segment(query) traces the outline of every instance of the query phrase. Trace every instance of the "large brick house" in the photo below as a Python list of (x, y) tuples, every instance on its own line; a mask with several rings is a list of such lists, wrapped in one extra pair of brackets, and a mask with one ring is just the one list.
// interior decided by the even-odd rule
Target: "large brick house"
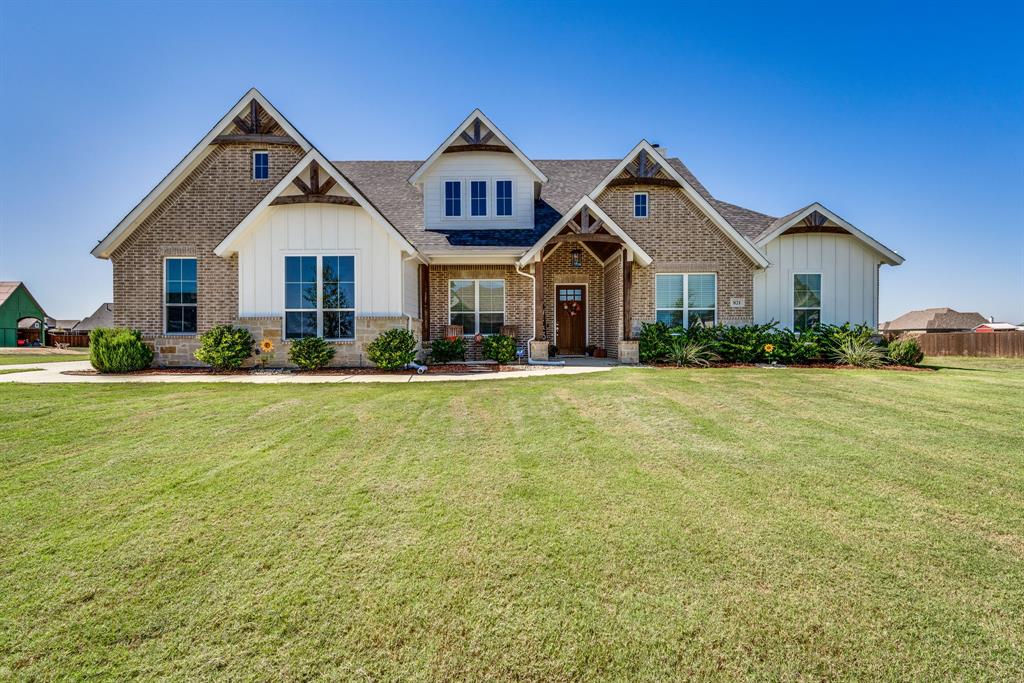
[(679, 160), (643, 140), (620, 159), (541, 160), (528, 157), (482, 111), (471, 112), (425, 161), (329, 161), (256, 89), (247, 92), (169, 174), (96, 246), (92, 253), (113, 263), (115, 324), (139, 329), (154, 344), (158, 364), (192, 364), (199, 334), (217, 324), (234, 323), (280, 341), (318, 334), (337, 344), (336, 364), (364, 364), (366, 344), (387, 327), (405, 326), (426, 342), (460, 328), (470, 338), (506, 330), (535, 358), (545, 357), (550, 344), (563, 354), (581, 354), (587, 346), (603, 347), (611, 357), (636, 360), (635, 336), (642, 322), (660, 320), (675, 324), (744, 324), (773, 321), (796, 329), (816, 322), (877, 324), (878, 270), (882, 264), (899, 265), (904, 259), (817, 202), (778, 219), (716, 199)]

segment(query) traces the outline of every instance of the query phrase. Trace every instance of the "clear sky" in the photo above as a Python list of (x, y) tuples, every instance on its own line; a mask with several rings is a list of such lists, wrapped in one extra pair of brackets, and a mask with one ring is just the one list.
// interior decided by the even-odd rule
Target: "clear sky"
[(916, 307), (949, 306), (1020, 324), (1024, 315), (1024, 4), (854, 3), (628, 3), (446, 4), (408, 3), (16, 3), (0, 0), (0, 127), (6, 135), (0, 167), (0, 279), (24, 280), (51, 316), (82, 318), (111, 297), (111, 266), (88, 252), (186, 153), (248, 88), (255, 85), (331, 159), (423, 159), (477, 105), (535, 158), (621, 157), (641, 138), (660, 143), (684, 160), (716, 197), (777, 216), (817, 200), (906, 257), (903, 267), (882, 269), (881, 320)]

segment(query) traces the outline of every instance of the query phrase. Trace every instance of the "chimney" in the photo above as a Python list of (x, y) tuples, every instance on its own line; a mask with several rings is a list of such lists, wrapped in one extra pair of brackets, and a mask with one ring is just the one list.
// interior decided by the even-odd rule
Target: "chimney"
[(663, 157), (668, 158), (668, 150), (664, 147), (658, 143), (652, 143), (652, 147), (658, 151)]

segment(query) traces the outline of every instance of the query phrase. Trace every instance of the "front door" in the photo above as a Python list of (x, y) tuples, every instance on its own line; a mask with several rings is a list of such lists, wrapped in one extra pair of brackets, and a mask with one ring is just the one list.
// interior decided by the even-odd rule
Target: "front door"
[(585, 351), (586, 341), (586, 288), (582, 285), (557, 285), (556, 290), (556, 344), (560, 354), (582, 355)]

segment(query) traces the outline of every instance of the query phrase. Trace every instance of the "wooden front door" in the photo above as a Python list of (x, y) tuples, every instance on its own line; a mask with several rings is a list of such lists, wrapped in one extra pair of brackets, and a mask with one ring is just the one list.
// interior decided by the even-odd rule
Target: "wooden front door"
[(560, 354), (579, 355), (585, 353), (586, 341), (586, 287), (582, 285), (557, 285), (556, 290), (556, 344)]

